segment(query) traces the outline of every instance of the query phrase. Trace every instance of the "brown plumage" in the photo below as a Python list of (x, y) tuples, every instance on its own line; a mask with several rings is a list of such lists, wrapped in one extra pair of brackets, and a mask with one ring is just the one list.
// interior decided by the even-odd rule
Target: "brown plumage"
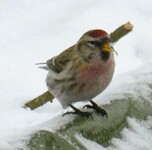
[(103, 91), (110, 83), (113, 76), (115, 66), (114, 57), (114, 52), (113, 48), (110, 44), (110, 36), (103, 30), (95, 29), (97, 30), (91, 30), (82, 35), (82, 36), (75, 45), (72, 46), (57, 56), (52, 58), (47, 61), (48, 74), (46, 80), (47, 86), (49, 91), (60, 101), (61, 105), (65, 108), (75, 102), (80, 101), (88, 101), (95, 97)]

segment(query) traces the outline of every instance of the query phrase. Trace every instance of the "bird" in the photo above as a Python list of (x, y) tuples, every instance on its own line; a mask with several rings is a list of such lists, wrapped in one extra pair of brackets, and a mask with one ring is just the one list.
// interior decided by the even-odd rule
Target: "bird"
[(67, 112), (62, 115), (73, 114), (84, 116), (88, 117), (92, 115), (88, 112), (80, 110), (73, 105), (74, 103), (79, 102), (86, 102), (90, 101), (91, 105), (85, 105), (83, 108), (95, 109), (94, 110), (103, 116), (109, 117), (108, 116), (107, 112), (102, 108), (97, 105), (92, 99), (101, 93), (107, 88), (111, 81), (113, 77), (115, 66), (114, 52), (116, 52), (113, 47), (111, 41), (110, 35), (105, 30), (99, 29), (94, 29), (88, 31), (84, 33), (76, 43), (62, 52), (58, 55), (51, 58), (44, 63), (39, 63), (39, 65), (45, 64), (45, 66), (41, 66), (41, 68), (46, 69), (48, 72), (46, 79), (46, 84), (50, 93), (54, 95), (56, 99), (58, 99), (64, 109), (70, 106), (74, 111)]

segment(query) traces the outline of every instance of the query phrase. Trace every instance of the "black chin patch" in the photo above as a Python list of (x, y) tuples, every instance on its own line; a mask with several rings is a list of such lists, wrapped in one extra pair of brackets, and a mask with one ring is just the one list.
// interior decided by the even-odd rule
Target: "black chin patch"
[(110, 53), (108, 52), (101, 52), (101, 59), (105, 61), (107, 61), (109, 59), (110, 55)]

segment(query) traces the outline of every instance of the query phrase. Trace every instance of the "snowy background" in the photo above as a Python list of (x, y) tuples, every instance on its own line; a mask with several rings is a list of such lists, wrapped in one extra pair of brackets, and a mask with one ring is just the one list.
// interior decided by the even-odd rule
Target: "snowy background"
[[(134, 0), (128, 0), (124, 1), (118, 0), (116, 2), (112, 0), (107, 1), (103, 0), (76, 0), (25, 0), (0, 0), (0, 150), (14, 150), (18, 147), (21, 147), (23, 143), (21, 141), (28, 138), (30, 134), (36, 130), (39, 125), (52, 119), (62, 113), (63, 111), (59, 103), (55, 99), (53, 103), (49, 103), (44, 106), (33, 111), (27, 110), (22, 108), (25, 102), (41, 94), (47, 90), (45, 83), (45, 79), (47, 72), (37, 68), (36, 63), (45, 61), (72, 45), (80, 38), (83, 33), (91, 29), (100, 28), (105, 30), (110, 33), (115, 29), (130, 20), (134, 25), (134, 31), (119, 41), (114, 47), (119, 55), (116, 59), (116, 72), (112, 83), (105, 93), (108, 92), (115, 91), (115, 86), (119, 87), (123, 83), (127, 84), (126, 78), (135, 74), (135, 69), (140, 76), (140, 66), (146, 72), (152, 71), (151, 67), (143, 67), (152, 65), (152, 47), (151, 43), (152, 39), (152, 33), (151, 29), (152, 25), (152, 0), (146, 0), (142, 1)], [(125, 129), (122, 132), (123, 139), (113, 139), (112, 142), (116, 149), (125, 150), (136, 150), (142, 148), (143, 145), (146, 145), (147, 150), (151, 150), (152, 133), (151, 129), (152, 119), (150, 116), (147, 121), (141, 122), (129, 117), (128, 122), (133, 130)], [(83, 137), (79, 137), (83, 142), (88, 144), (91, 149), (99, 149), (108, 150), (91, 141), (86, 141)], [(68, 120), (68, 117), (61, 122), (54, 123), (51, 130), (53, 130)], [(121, 84), (120, 83), (119, 77), (121, 77)], [(103, 101), (104, 104), (109, 102)], [(137, 139), (135, 141), (129, 139)]]

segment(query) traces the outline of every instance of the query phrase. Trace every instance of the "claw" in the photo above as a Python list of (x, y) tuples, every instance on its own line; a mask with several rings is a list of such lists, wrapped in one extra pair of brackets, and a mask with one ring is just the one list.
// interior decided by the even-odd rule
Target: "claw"
[(71, 114), (75, 114), (75, 112), (67, 112), (62, 115), (63, 116)]
[(94, 102), (92, 100), (90, 101), (92, 105), (86, 105), (82, 108), (90, 108), (96, 110), (97, 114), (100, 114), (102, 116), (106, 116), (108, 119), (108, 115), (106, 111), (100, 107)]
[(87, 105), (83, 106), (83, 108), (92, 108), (92, 106), (90, 105)]
[(69, 105), (74, 111), (72, 113), (72, 111), (64, 113), (63, 116), (71, 114), (78, 115), (82, 116), (83, 117), (89, 118), (90, 116), (93, 120), (92, 114), (88, 112), (85, 112), (81, 111), (72, 105), (71, 104)]

